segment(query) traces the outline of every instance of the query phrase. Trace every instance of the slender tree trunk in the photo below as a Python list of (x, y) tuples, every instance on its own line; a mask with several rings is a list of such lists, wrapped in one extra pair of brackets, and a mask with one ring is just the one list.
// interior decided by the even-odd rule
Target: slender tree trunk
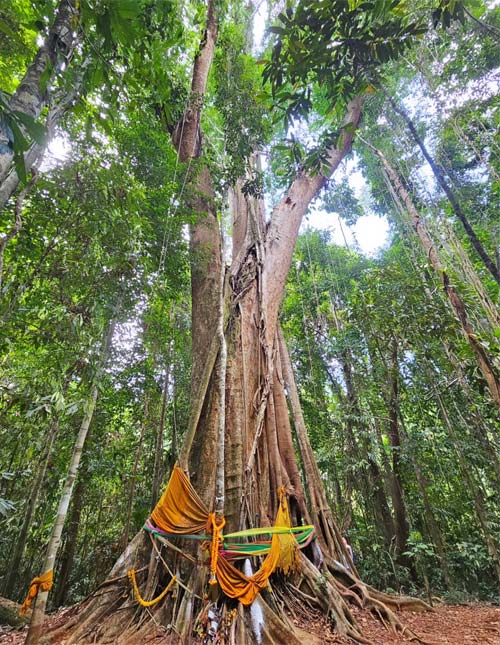
[[(77, 25), (79, 15), (78, 2), (74, 0), (60, 0), (54, 22), (38, 51), (32, 63), (28, 68), (20, 84), (9, 102), (9, 110), (14, 111), (19, 111), (35, 119), (39, 117), (43, 109), (48, 105), (49, 97), (48, 89), (55, 75), (60, 72), (61, 63), (68, 65), (78, 44)], [(13, 193), (19, 181), (16, 173), (12, 168), (14, 155), (7, 129), (4, 125), (0, 125), (0, 209), (4, 206), (8, 199)], [(44, 147), (34, 144), (25, 157), (25, 163), (28, 169), (38, 161), (43, 153)], [(48, 73), (48, 78), (44, 78)]]
[(65, 604), (69, 587), (69, 582), (70, 576), (73, 566), (79, 532), (81, 513), (83, 508), (84, 496), (87, 483), (87, 472), (85, 468), (85, 472), (81, 471), (78, 477), (71, 505), (71, 509), (63, 552), (60, 559), (60, 565), (58, 575), (58, 582), (54, 596), (54, 606), (59, 607)]
[(344, 545), (325, 495), (320, 473), (310, 444), (299, 398), (289, 354), (280, 327), (278, 331), (280, 353), (283, 375), (289, 398), (293, 421), (306, 478), (310, 500), (311, 515), (315, 524), (320, 530), (318, 534), (326, 554), (339, 560), (339, 555), (343, 555), (351, 565), (354, 571), (354, 565)]
[(165, 423), (168, 400), (168, 391), (169, 387), (171, 366), (170, 361), (170, 351), (169, 351), (166, 364), (165, 376), (162, 389), (161, 406), (160, 416), (157, 430), (155, 444), (155, 454), (153, 472), (153, 477), (151, 497), (151, 507), (155, 506), (159, 498), (160, 487), (163, 475), (163, 446)]
[(445, 405), (439, 393), (436, 391), (435, 396), (441, 415), (453, 444), (456, 453), (458, 458), (462, 475), (469, 488), (469, 491), (472, 496), (475, 509), (484, 537), (488, 552), (493, 562), (498, 581), (500, 582), (500, 555), (499, 550), (490, 529), (487, 512), (481, 490), (476, 481), (472, 478), (469, 465), (466, 461), (461, 448)]
[[(428, 493), (427, 489), (429, 485), (424, 475), (413, 450), (408, 450), (409, 454), (424, 507), (425, 519), (425, 523), (428, 528), (430, 536), (439, 556), (440, 564), (446, 586), (449, 590), (453, 587), (447, 554), (447, 549), (445, 540), (434, 513), (433, 506)], [(399, 420), (404, 436), (408, 441), (408, 434), (402, 414), (400, 409), (399, 414)]]
[[(488, 435), (488, 428), (481, 413), (478, 409), (477, 402), (465, 374), (464, 368), (461, 362), (457, 357), (446, 340), (442, 340), (442, 344), (444, 352), (450, 363), (453, 369), (454, 375), (460, 386), (461, 392), (465, 396), (466, 406), (460, 400), (458, 404), (454, 403), (458, 414), (464, 421), (464, 427), (468, 429), (477, 439), (482, 446), (485, 454), (495, 473), (494, 478), (496, 480), (495, 485), (500, 483), (500, 460), (494, 445), (493, 446)], [(422, 269), (414, 253), (411, 253), (412, 262), (416, 272), (420, 275), (427, 301), (432, 304), (434, 300), (433, 295), (427, 284), (429, 277), (428, 273)]]
[[(474, 435), (483, 448), (486, 457), (494, 471), (496, 483), (500, 487), (500, 460), (498, 452), (492, 444), (488, 436), (488, 429), (480, 412), (477, 408), (471, 388), (465, 377), (463, 368), (459, 360), (450, 348), (448, 343), (444, 342), (444, 350), (453, 368), (465, 397), (468, 409), (465, 413), (467, 418), (464, 418), (464, 409), (460, 408), (455, 404), (458, 413), (464, 420), (464, 426), (469, 428), (470, 432)], [(468, 420), (470, 414), (471, 419)]]
[(454, 192), (446, 180), (444, 172), (434, 160), (428, 151), (423, 141), (420, 137), (415, 126), (405, 110), (398, 105), (391, 96), (386, 93), (386, 95), (392, 108), (402, 117), (431, 169), (436, 179), (446, 196), (456, 216), (462, 224), (471, 243), (486, 267), (498, 284), (500, 284), (500, 272), (494, 261), (487, 253), (468, 220)]
[(137, 444), (132, 472), (129, 480), (127, 500), (126, 518), (121, 540), (121, 547), (125, 549), (129, 541), (130, 524), (131, 522), (132, 510), (135, 498), (135, 493), (137, 481), (137, 476), (140, 460), (142, 455), (145, 432), (148, 424), (149, 408), (148, 394), (146, 392), (143, 413), (143, 418), (141, 422), (141, 427), (139, 439)]
[[(92, 385), (86, 409), (73, 450), (69, 468), (60, 498), (56, 516), (44, 561), (42, 573), (53, 570), (60, 545), (62, 532), (70, 503), (83, 449), (95, 408), (98, 395), (98, 385), (108, 354), (116, 322), (116, 317), (109, 325), (101, 351), (98, 369)], [(25, 645), (35, 645), (39, 643), (45, 617), (45, 611), (49, 591), (41, 591), (36, 600)]]
[(404, 501), (401, 468), (401, 439), (399, 429), (399, 373), (397, 340), (393, 339), (391, 350), (391, 358), (389, 372), (389, 420), (388, 435), (392, 453), (392, 497), (393, 501), (396, 533), (396, 546), (398, 560), (409, 567), (412, 563), (402, 555), (406, 551), (409, 534), (409, 525), (407, 517), (406, 505)]
[(457, 237), (449, 221), (443, 218), (441, 224), (444, 228), (449, 248), (449, 253), (455, 264), (457, 274), (462, 276), (462, 280), (471, 284), (482, 307), (487, 323), (485, 326), (492, 334), (500, 325), (500, 313), (498, 309), (489, 297), (472, 263), (461, 242)]
[(4, 593), (7, 597), (11, 597), (16, 581), (19, 579), (20, 567), (26, 544), (28, 534), (40, 494), (45, 482), (45, 477), (48, 466), (51, 459), (54, 442), (59, 430), (59, 421), (56, 417), (51, 423), (47, 436), (46, 449), (45, 456), (38, 469), (37, 475), (33, 483), (29, 500), (25, 513), (22, 526), (16, 541), (14, 551), (9, 564), (9, 572), (4, 585)]
[[(366, 523), (374, 522), (378, 532), (383, 538), (386, 549), (390, 550), (395, 532), (393, 521), (387, 498), (385, 484), (378, 465), (370, 455), (371, 451), (366, 438), (367, 428), (363, 427), (360, 434), (362, 441), (362, 449), (360, 449), (356, 436), (354, 425), (361, 419), (361, 413), (357, 405), (357, 398), (352, 379), (348, 378), (350, 374), (350, 366), (348, 362), (341, 362), (347, 391), (347, 401), (345, 395), (325, 364), (325, 368), (331, 385), (347, 412), (344, 420), (346, 435), (346, 450), (350, 458), (351, 469), (355, 469), (346, 483), (346, 490), (354, 487), (358, 490), (365, 505), (365, 517), (371, 516), (371, 520)], [(365, 459), (369, 467), (359, 466)]]
[[(346, 422), (350, 441), (357, 461), (367, 460), (368, 466), (369, 480), (365, 484), (363, 493), (371, 508), (380, 532), (384, 539), (386, 549), (390, 550), (396, 530), (389, 506), (384, 481), (378, 464), (371, 455), (372, 451), (368, 435), (368, 427), (361, 421), (362, 416), (356, 391), (354, 385), (354, 380), (347, 351), (341, 358), (342, 371), (346, 385), (349, 413)], [(354, 416), (357, 421), (362, 449), (360, 454), (351, 421)]]
[[(432, 99), (442, 113), (447, 113), (447, 94), (442, 98), (436, 90), (441, 80), (439, 76), (432, 73), (434, 58), (432, 54), (430, 59), (425, 57), (425, 51), (422, 47), (421, 51), (422, 57), (416, 62), (418, 70), (426, 84)], [(477, 146), (472, 137), (468, 135), (466, 131), (455, 114), (447, 114), (447, 119), (461, 143), (468, 147), (473, 151), (477, 161), (483, 165), (488, 171), (494, 181), (500, 180), (500, 175), (484, 152)]]
[(449, 276), (441, 264), (438, 253), (426, 229), (425, 224), (414, 205), (410, 196), (404, 187), (398, 175), (381, 152), (370, 146), (380, 158), (387, 174), (391, 189), (395, 191), (396, 202), (401, 201), (414, 229), (433, 268), (440, 280), (449, 302), (461, 325), (461, 329), (465, 337), (476, 357), (478, 366), (489, 388), (493, 400), (500, 408), (500, 383), (493, 365), (470, 322), (468, 316), (466, 306), (451, 283)]

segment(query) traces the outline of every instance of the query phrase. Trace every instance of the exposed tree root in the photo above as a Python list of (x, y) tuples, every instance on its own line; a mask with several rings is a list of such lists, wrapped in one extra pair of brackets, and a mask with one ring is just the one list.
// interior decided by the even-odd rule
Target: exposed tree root
[(301, 553), (301, 578), (299, 588), (303, 590), (305, 586), (309, 590), (308, 594), (314, 597), (320, 602), (322, 610), (331, 620), (334, 623), (335, 629), (338, 633), (352, 638), (359, 643), (369, 643), (371, 642), (364, 638), (347, 604), (335, 583), (334, 579), (328, 571), (321, 572)]
[(339, 563), (335, 562), (328, 564), (328, 577), (332, 579), (341, 596), (355, 602), (359, 607), (370, 610), (382, 623), (387, 629), (421, 643), (426, 642), (402, 623), (394, 612), (394, 609), (400, 610), (404, 609), (414, 611), (433, 611), (432, 607), (420, 599), (403, 596), (391, 595), (381, 592), (364, 583)]
[(382, 592), (362, 582), (351, 572), (338, 562), (332, 561), (328, 561), (328, 568), (341, 588), (357, 592), (362, 597), (367, 594), (371, 598), (377, 600), (386, 605), (394, 609), (400, 610), (421, 611), (433, 611), (433, 608), (427, 603), (420, 599), (408, 596), (392, 595)]
[[(206, 566), (192, 567), (193, 555), (187, 560), (180, 557), (178, 548), (173, 545), (151, 548), (150, 538), (142, 531), (136, 536), (115, 566), (109, 577), (66, 624), (48, 634), (46, 642), (71, 644), (78, 643), (146, 643), (153, 635), (165, 638), (163, 642), (175, 644), (192, 640), (194, 632), (202, 639), (208, 628), (207, 613), (209, 605), (217, 608), (219, 629), (224, 629), (227, 641), (233, 645), (251, 645), (258, 643), (273, 645), (300, 645), (303, 639), (288, 616), (298, 621), (307, 618), (308, 610), (320, 611), (329, 618), (337, 633), (351, 638), (358, 643), (368, 643), (349, 608), (349, 603), (370, 611), (390, 630), (412, 640), (423, 641), (403, 625), (393, 610), (433, 611), (431, 607), (418, 599), (393, 596), (380, 592), (365, 584), (337, 562), (328, 563), (328, 567), (321, 571), (301, 552), (300, 570), (291, 580), (278, 576), (257, 599), (252, 607), (243, 607), (234, 601), (221, 599), (217, 588), (208, 587)], [(155, 606), (143, 608), (137, 602), (126, 575), (129, 568), (135, 568), (142, 596), (149, 599), (158, 595), (175, 572), (179, 585)]]

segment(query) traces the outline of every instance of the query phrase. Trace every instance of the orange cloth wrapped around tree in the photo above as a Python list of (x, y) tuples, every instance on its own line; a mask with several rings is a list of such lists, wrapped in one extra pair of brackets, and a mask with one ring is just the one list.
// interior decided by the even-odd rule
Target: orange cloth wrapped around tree
[(42, 574), (40, 577), (35, 577), (31, 582), (27, 596), (19, 612), (21, 615), (25, 614), (31, 605), (32, 601), (37, 597), (39, 591), (50, 591), (53, 584), (53, 571), (52, 569)]
[[(231, 598), (236, 598), (244, 605), (252, 604), (259, 592), (267, 586), (268, 580), (275, 570), (280, 569), (286, 574), (296, 570), (298, 564), (297, 549), (297, 543), (294, 536), (290, 533), (276, 533), (272, 535), (271, 547), (259, 570), (253, 575), (249, 577), (245, 575), (237, 569), (220, 554), (217, 563), (217, 580), (223, 592)], [(275, 521), (275, 527), (291, 527), (289, 510), (284, 487), (279, 490), (280, 503)]]
[[(226, 560), (218, 550), (222, 536), (223, 518), (216, 524), (214, 515), (209, 513), (197, 494), (183, 470), (176, 465), (172, 473), (168, 486), (151, 515), (153, 521), (159, 529), (168, 533), (180, 535), (199, 534), (205, 532), (213, 533), (213, 540), (211, 558), (211, 568), (215, 569), (217, 580), (223, 592), (229, 597), (238, 599), (243, 605), (249, 605), (266, 585), (269, 578), (276, 569), (281, 569), (286, 574), (296, 569), (298, 563), (297, 554), (297, 543), (292, 533), (273, 533), (270, 550), (258, 571), (249, 578)], [(284, 488), (279, 491), (280, 502), (274, 526), (291, 528), (290, 514)]]
[(151, 518), (159, 528), (167, 532), (180, 535), (195, 534), (206, 532), (209, 519), (209, 513), (182, 469), (176, 465), (173, 470), (172, 474), (166, 489), (152, 513)]
[(220, 554), (216, 566), (217, 576), (217, 580), (223, 592), (229, 597), (238, 599), (243, 605), (251, 605), (262, 589), (266, 587), (270, 576), (276, 570), (280, 557), (280, 546), (279, 535), (276, 534), (272, 536), (271, 548), (258, 571), (253, 575), (249, 577), (237, 569)]

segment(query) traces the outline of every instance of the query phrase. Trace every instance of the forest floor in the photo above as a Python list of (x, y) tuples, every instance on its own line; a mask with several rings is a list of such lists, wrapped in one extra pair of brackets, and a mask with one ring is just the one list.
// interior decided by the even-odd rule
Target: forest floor
[[(470, 605), (437, 605), (434, 612), (398, 612), (398, 616), (403, 624), (413, 631), (423, 642), (432, 645), (500, 645), (500, 607), (480, 604)], [(386, 629), (380, 621), (366, 612), (355, 608), (351, 608), (365, 636), (374, 645), (407, 645), (411, 642), (409, 638), (394, 634)], [(355, 642), (332, 632), (324, 618), (319, 615), (316, 621), (312, 620), (307, 624), (302, 621), (298, 623), (302, 631), (319, 635), (317, 644), (351, 645)], [(317, 645), (312, 638), (309, 644), (305, 637), (303, 645)]]
[[(480, 604), (471, 605), (438, 605), (433, 613), (400, 612), (399, 617), (403, 623), (429, 645), (500, 645), (500, 607)], [(323, 616), (311, 613), (307, 620), (302, 619), (294, 621), (299, 630), (303, 645), (354, 645), (354, 641), (334, 633)], [(353, 607), (353, 612), (366, 637), (374, 645), (407, 645), (411, 642), (408, 637), (404, 638), (387, 631), (380, 622), (366, 613)], [(28, 628), (16, 629), (0, 624), (0, 645), (22, 645)], [(53, 626), (65, 619), (65, 614), (72, 613), (70, 608), (48, 618), (48, 624)], [(169, 641), (163, 637), (153, 638), (152, 645), (160, 645)], [(129, 639), (125, 645), (136, 645)]]

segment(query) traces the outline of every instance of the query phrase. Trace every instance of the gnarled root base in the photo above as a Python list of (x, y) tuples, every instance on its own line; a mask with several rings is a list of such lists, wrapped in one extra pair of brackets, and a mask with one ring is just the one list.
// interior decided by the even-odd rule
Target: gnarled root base
[[(307, 619), (307, 608), (321, 612), (330, 619), (335, 630), (359, 643), (370, 643), (363, 635), (350, 610), (348, 602), (371, 611), (387, 628), (415, 640), (421, 640), (402, 624), (393, 610), (404, 608), (415, 610), (433, 610), (427, 604), (413, 598), (395, 597), (379, 592), (359, 580), (340, 564), (333, 562), (321, 573), (302, 553), (300, 572), (288, 580), (278, 575), (250, 607), (243, 607), (237, 602), (222, 598), (217, 589), (207, 586), (207, 570), (196, 558), (165, 547), (151, 549), (151, 539), (143, 531), (136, 536), (115, 566), (109, 577), (94, 594), (66, 624), (47, 634), (47, 642), (69, 645), (75, 643), (118, 643), (123, 645), (146, 642), (161, 636), (163, 643), (182, 644), (197, 634), (201, 643), (209, 630), (208, 607), (216, 608), (218, 630), (224, 630), (227, 644), (236, 645), (300, 645), (304, 636), (289, 618)], [(135, 567), (139, 587), (143, 596), (148, 599), (154, 597), (168, 584), (175, 572), (177, 582), (172, 592), (155, 605), (143, 608), (137, 602), (127, 576), (127, 570)]]
[(433, 611), (432, 607), (420, 599), (402, 596), (393, 596), (379, 591), (364, 583), (339, 563), (331, 561), (328, 565), (328, 575), (333, 581), (342, 597), (348, 599), (363, 609), (369, 609), (383, 624), (387, 629), (413, 640), (423, 643), (424, 641), (401, 622), (393, 610)]

